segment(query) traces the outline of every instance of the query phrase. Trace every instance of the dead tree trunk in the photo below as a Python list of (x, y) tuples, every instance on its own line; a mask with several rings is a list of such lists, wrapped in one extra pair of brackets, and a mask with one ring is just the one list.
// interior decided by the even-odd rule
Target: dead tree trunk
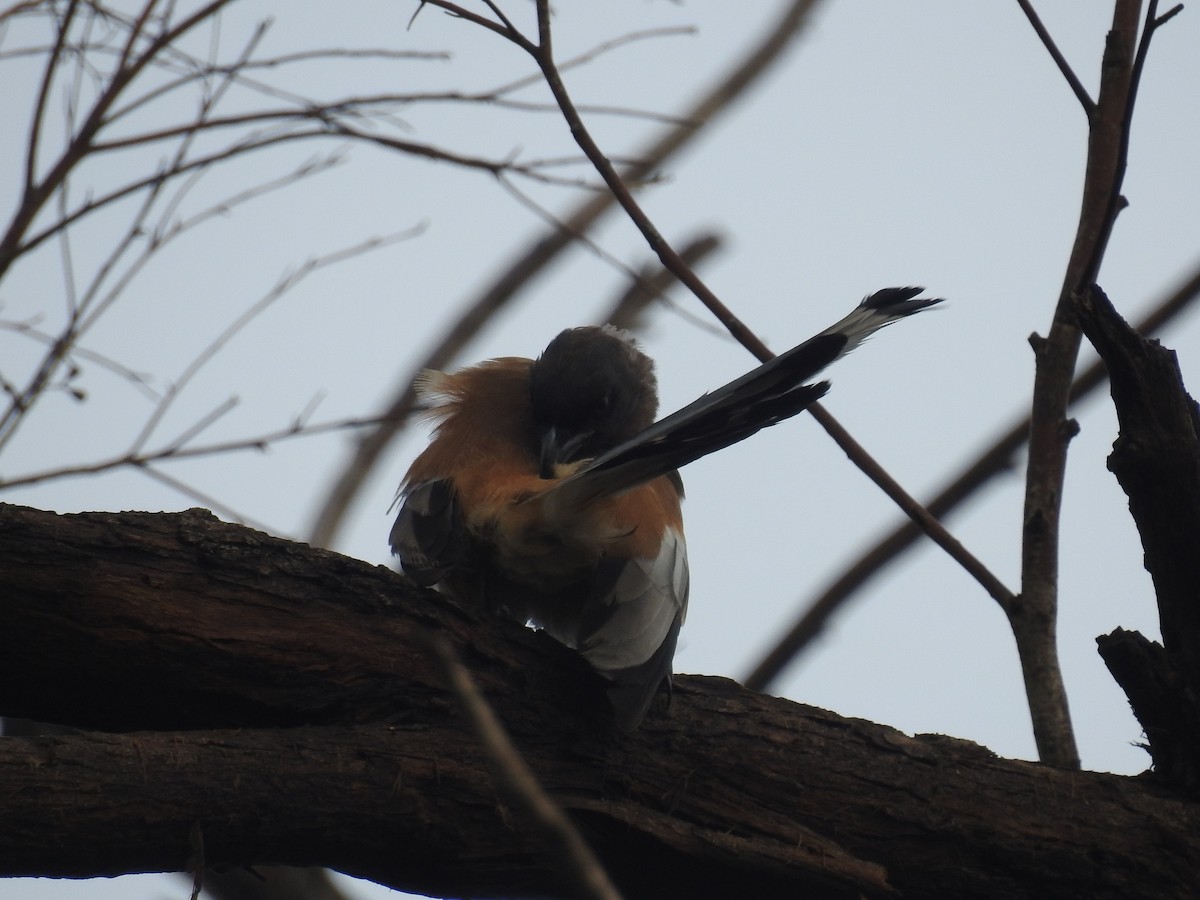
[(1105, 362), (1121, 430), (1107, 464), (1125, 490), (1145, 551), (1145, 566), (1153, 578), (1164, 644), (1160, 645), (1137, 633), (1120, 629), (1098, 639), (1101, 655), (1127, 695), (1147, 737), (1156, 776), (1173, 787), (1193, 792), (1200, 787), (1200, 412), (1184, 386), (1174, 353), (1155, 340), (1148, 340), (1129, 327), (1097, 286), (1081, 300), (1079, 314), (1083, 330)]

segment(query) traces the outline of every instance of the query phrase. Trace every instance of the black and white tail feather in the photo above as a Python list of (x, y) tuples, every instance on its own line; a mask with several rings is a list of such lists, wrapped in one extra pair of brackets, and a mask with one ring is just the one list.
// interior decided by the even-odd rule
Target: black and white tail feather
[(850, 314), (817, 335), (659, 421), (627, 441), (587, 463), (540, 497), (540, 502), (570, 506), (586, 505), (601, 497), (616, 494), (673, 471), (708, 454), (738, 442), (762, 429), (798, 414), (827, 393), (829, 382), (804, 383), (883, 327), (941, 302), (943, 298), (920, 298), (921, 287), (885, 288), (865, 298)]

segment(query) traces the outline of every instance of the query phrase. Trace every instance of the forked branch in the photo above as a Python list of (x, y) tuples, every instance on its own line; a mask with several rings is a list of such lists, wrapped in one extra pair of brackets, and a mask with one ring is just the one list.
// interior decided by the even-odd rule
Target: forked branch
[(1033, 337), (1036, 363), (1022, 536), (1022, 580), (1020, 597), (1009, 615), (1021, 661), (1040, 759), (1055, 765), (1074, 768), (1080, 765), (1056, 648), (1057, 591), (1060, 516), (1068, 444), (1075, 430), (1066, 413), (1081, 336), (1075, 312), (1079, 297), (1095, 281), (1118, 213), (1125, 203), (1121, 193), (1137, 84), (1153, 34), (1163, 20), (1157, 19), (1155, 0), (1149, 2), (1139, 45), (1140, 0), (1117, 0), (1103, 58), (1099, 99), (1089, 122), (1088, 156), (1078, 229), (1047, 338)]

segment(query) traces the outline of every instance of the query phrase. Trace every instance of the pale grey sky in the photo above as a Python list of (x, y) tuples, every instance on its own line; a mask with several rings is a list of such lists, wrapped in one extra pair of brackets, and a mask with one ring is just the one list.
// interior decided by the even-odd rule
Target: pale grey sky
[[(835, 366), (827, 407), (913, 493), (922, 498), (1027, 410), (1033, 370), (1027, 335), (1048, 328), (1078, 214), (1087, 133), (1083, 112), (1014, 2), (860, 0), (825, 4), (793, 52), (744, 104), (709, 131), (642, 199), (661, 232), (673, 241), (715, 227), (728, 243), (702, 273), (711, 287), (777, 351), (841, 318), (863, 295), (886, 285), (921, 284), (949, 301), (942, 311), (896, 325)], [(423, 235), (313, 275), (241, 333), (189, 388), (161, 428), (164, 441), (233, 394), (240, 403), (209, 435), (234, 438), (284, 425), (320, 393), (319, 419), (372, 414), (474, 293), (545, 225), (487, 175), (355, 147), (341, 165), (290, 192), (273, 195), (187, 237), (147, 269), (94, 331), (87, 346), (167, 381), (223, 327), (304, 259), (425, 222)], [(889, 501), (850, 464), (811, 419), (801, 416), (685, 471), (692, 598), (675, 669), (741, 678), (811, 596), (899, 517)], [(923, 544), (856, 599), (777, 688), (793, 699), (917, 732), (940, 732), (976, 741), (1007, 757), (1035, 755), (1013, 642), (997, 606), (942, 552)], [(1158, 637), (1153, 595), (1123, 496), (1104, 463), (1117, 428), (1106, 394), (1078, 411), (1082, 432), (1072, 445), (1064, 511), (1060, 651), (1085, 766), (1127, 774), (1146, 768), (1139, 727), (1095, 651), (1094, 637), (1120, 626)], [(1188, 8), (1157, 36), (1140, 90), (1123, 211), (1100, 279), (1119, 309), (1135, 319), (1200, 262), (1195, 148), (1200, 145), (1200, 19)], [(264, 52), (331, 46), (449, 50), (452, 61), (305, 69), (297, 93), (481, 89), (530, 73), (530, 62), (495, 36), (427, 8), (407, 30), (414, 3), (286, 4), (245, 0), (223, 17), (222, 46), (235, 47), (254, 21), (274, 17)], [(567, 74), (576, 101), (675, 113), (729, 65), (781, 5), (611, 0), (603, 4), (557, 4), (557, 52), (562, 59), (607, 39), (651, 27), (696, 25), (697, 33), (632, 43)], [(170, 471), (283, 535), (303, 536), (345, 453), (340, 436), (170, 467)], [(120, 381), (89, 368), (87, 404), (53, 395), (37, 410), (2, 461), (5, 476), (122, 451), (149, 411), (149, 403)], [(463, 355), (463, 364), (496, 355), (535, 355), (560, 328), (593, 320), (625, 279), (581, 247), (546, 274)], [(572, 155), (571, 139), (557, 116), (431, 103), (404, 113), (412, 138), (487, 157)], [(752, 367), (747, 351), (666, 309), (655, 314), (643, 344), (658, 361), (664, 413)], [(1018, 579), (1023, 460), (978, 501), (949, 519), (951, 530), (1013, 589)], [(185, 508), (195, 503), (132, 471), (13, 489), (0, 499), (56, 510)], [(388, 505), (404, 468), (426, 438), (416, 427), (376, 474), (335, 549), (370, 562), (387, 562)], [(1093, 96), (1112, 5), (1043, 0), (1035, 6)], [(16, 270), (0, 291), (3, 319), (42, 314), (47, 329), (62, 317), (60, 258), (52, 251)], [(107, 882), (0, 882), (0, 900), (135, 899), (182, 895), (181, 883), (145, 878)], [(291, 151), (258, 154), (215, 178), (189, 201), (191, 208), (283, 172), (320, 150), (313, 143)], [(612, 156), (632, 151), (660, 126), (646, 120), (590, 115), (598, 139)], [(636, 229), (614, 214), (595, 235), (604, 250), (629, 263), (648, 256)], [(1200, 383), (1200, 320), (1190, 319), (1164, 334), (1194, 386)], [(34, 69), (25, 67), (0, 98), (5, 121), (20, 121), (32, 104)], [(566, 189), (523, 186), (552, 212), (568, 210), (578, 195)], [(81, 271), (106, 249), (101, 228), (73, 248)], [(24, 351), (19, 339), (0, 331), (5, 376)], [(4, 160), (21, 159), (20, 129), (0, 135)], [(92, 170), (99, 184), (137, 162), (116, 159)], [(0, 181), (0, 209), (9, 209), (17, 183), (12, 173)], [(678, 306), (703, 317), (699, 303), (675, 291)], [(504, 4), (525, 21), (532, 4)]]

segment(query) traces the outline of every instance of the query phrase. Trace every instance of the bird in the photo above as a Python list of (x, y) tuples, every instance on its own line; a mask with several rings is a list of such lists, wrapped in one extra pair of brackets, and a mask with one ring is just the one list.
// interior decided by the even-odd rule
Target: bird
[(609, 326), (582, 326), (561, 331), (537, 358), (500, 357), (450, 373), (425, 369), (414, 384), (419, 401), (436, 424), (430, 444), (413, 460), (397, 492), (400, 508), (388, 541), (406, 576), (466, 603), (541, 630), (578, 653), (608, 682), (607, 693), (616, 726), (628, 734), (640, 725), (662, 683), (670, 687), (674, 652), (687, 609), (690, 583), (683, 524), (681, 467), (801, 412), (827, 393), (829, 382), (807, 383), (820, 371), (886, 325), (942, 302), (942, 298), (921, 298), (922, 287), (896, 287), (876, 291), (836, 324), (659, 421), (655, 365), (630, 335)]

